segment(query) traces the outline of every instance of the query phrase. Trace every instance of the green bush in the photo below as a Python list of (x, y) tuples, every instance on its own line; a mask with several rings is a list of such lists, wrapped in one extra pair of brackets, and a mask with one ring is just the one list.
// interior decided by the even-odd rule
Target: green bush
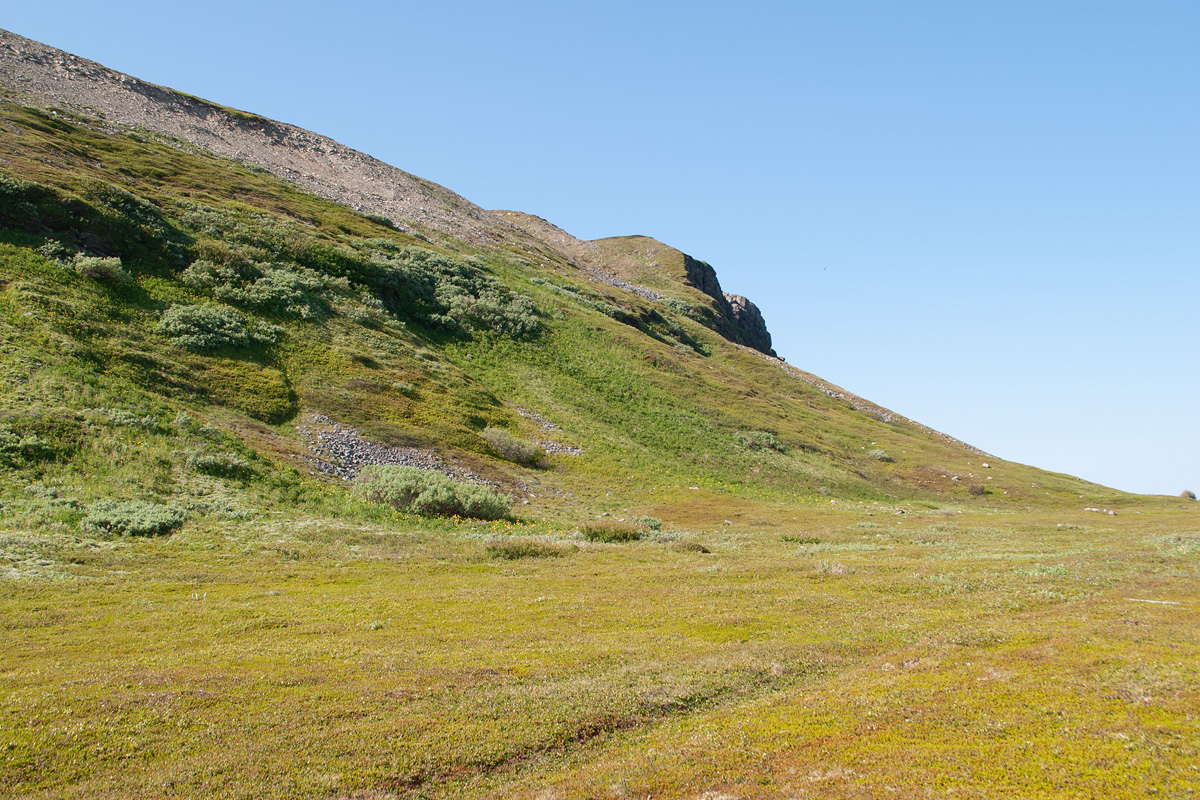
[(206, 259), (196, 260), (180, 274), (181, 282), (194, 288), (211, 290), (217, 300), (283, 316), (307, 318), (321, 311), (323, 306), (318, 298), (325, 292), (326, 286), (321, 276), (311, 270), (291, 264), (250, 262), (235, 255), (214, 253), (215, 257), (226, 257), (228, 262), (218, 264)]
[(244, 477), (251, 472), (251, 465), (243, 459), (230, 453), (216, 455), (212, 454), (193, 454), (188, 457), (186, 465), (189, 470), (220, 477)]
[(664, 298), (662, 301), (663, 305), (675, 312), (694, 319), (703, 319), (701, 312), (693, 305), (683, 300), (675, 298)]
[(491, 539), (485, 543), (485, 549), (490, 557), (508, 560), (513, 560), (532, 557), (536, 558), (564, 556), (568, 551), (567, 547), (560, 545), (526, 537), (513, 537)]
[(94, 257), (77, 254), (69, 264), (70, 268), (85, 278), (114, 287), (125, 284), (130, 280), (130, 276), (124, 269), (120, 258), (113, 257), (107, 258)]
[(142, 536), (165, 534), (179, 527), (187, 518), (186, 512), (173, 506), (137, 501), (117, 501), (105, 499), (97, 501), (89, 505), (81, 525), (86, 530), (99, 531), (117, 535)]
[(480, 434), (492, 450), (505, 459), (517, 463), (529, 466), (536, 466), (542, 458), (544, 451), (533, 443), (517, 438), (506, 430), (489, 426), (485, 428)]
[(633, 520), (633, 524), (645, 531), (652, 532), (657, 532), (662, 530), (662, 523), (661, 519), (648, 516), (638, 516)]
[(96, 413), (115, 426), (137, 428), (151, 433), (159, 431), (159, 423), (157, 418), (152, 415), (139, 416), (134, 413), (120, 409), (102, 408), (94, 409)]
[(200, 289), (212, 289), (219, 285), (241, 281), (243, 277), (240, 270), (236, 267), (225, 264), (216, 264), (204, 258), (193, 262), (179, 274), (179, 278), (181, 282), (190, 287)]
[(78, 253), (77, 251), (69, 247), (58, 240), (51, 238), (38, 248), (37, 252), (49, 260), (60, 262), (65, 265), (71, 262)]
[(895, 460), (882, 449), (872, 449), (867, 452), (867, 455), (872, 458), (882, 462), (892, 462)]
[(482, 262), (472, 259), (462, 261), (421, 248), (407, 248), (397, 251), (390, 247), (372, 246), (370, 272), (362, 281), (372, 286), (388, 307), (431, 327), (451, 331), (492, 331), (516, 338), (532, 337), (540, 328), (536, 309), (531, 298), (516, 294), (488, 274)]
[(1195, 501), (1197, 497), (1196, 493), (1190, 490), (1184, 490), (1180, 495), (1181, 498), (1190, 500)]
[(307, 318), (320, 311), (320, 303), (314, 298), (323, 291), (324, 287), (319, 277), (308, 271), (301, 273), (282, 265), (268, 265), (259, 277), (242, 285), (217, 285), (213, 291), (214, 297), (220, 300), (245, 306), (282, 316)]
[(33, 433), (16, 431), (8, 425), (0, 424), (0, 465), (15, 467), (25, 462), (38, 460), (47, 458), (53, 455), (53, 449), (50, 443)]
[(277, 327), (251, 323), (242, 313), (229, 306), (213, 304), (199, 305), (174, 305), (166, 311), (158, 325), (158, 331), (168, 337), (175, 346), (195, 351), (213, 350), (228, 347), (247, 347), (254, 343), (274, 343), (283, 331)]
[(387, 228), (394, 229), (395, 226), (392, 220), (388, 217), (380, 214), (372, 213), (365, 213), (363, 216), (369, 221)]
[(500, 519), (511, 510), (512, 496), (499, 494), (491, 488), (456, 480), (440, 473), (400, 466), (367, 466), (358, 476), (354, 490), (356, 496), (368, 501), (388, 504), (400, 510), (428, 516), (456, 516), (483, 519)]
[(643, 537), (643, 531), (633, 524), (616, 520), (605, 520), (588, 521), (581, 526), (581, 533), (588, 541), (610, 543), (621, 543), (639, 540)]
[(784, 445), (778, 441), (774, 435), (766, 431), (738, 431), (735, 438), (740, 446), (748, 450), (773, 450), (779, 452), (784, 452)]

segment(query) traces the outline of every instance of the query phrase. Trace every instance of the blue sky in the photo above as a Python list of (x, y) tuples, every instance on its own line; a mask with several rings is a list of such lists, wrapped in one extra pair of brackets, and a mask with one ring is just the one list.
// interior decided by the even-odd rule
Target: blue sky
[(1135, 491), (1168, 494), (1200, 488), (1197, 346), (1200, 332), (1200, 2), (859, 1), (706, 3), (405, 3), (210, 2), (200, 6), (141, 2), (109, 4), (45, 1), (11, 5), (0, 14), (0, 26), (147, 80), (318, 131), (458, 192), (483, 206), (535, 212), (582, 238), (645, 233), (714, 264), (726, 290), (746, 295), (762, 308), (779, 352), (791, 363), (1002, 457)]

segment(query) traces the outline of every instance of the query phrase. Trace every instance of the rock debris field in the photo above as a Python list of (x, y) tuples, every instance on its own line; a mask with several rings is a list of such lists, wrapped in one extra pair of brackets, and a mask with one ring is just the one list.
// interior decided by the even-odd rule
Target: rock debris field
[(307, 459), (319, 472), (336, 476), (345, 480), (354, 480), (365, 466), (378, 465), (409, 466), (424, 470), (439, 472), (454, 478), (493, 487), (498, 486), (461, 467), (449, 463), (441, 457), (429, 451), (407, 447), (390, 447), (363, 439), (354, 428), (336, 423), (322, 415), (314, 415), (307, 420), (309, 424), (297, 426), (297, 431), (314, 456)]
[[(548, 439), (539, 439), (535, 443), (544, 449), (546, 453), (551, 455), (560, 454), (572, 456), (581, 456), (584, 451), (582, 447), (567, 445)], [(522, 416), (533, 421), (544, 431), (555, 431), (559, 426), (536, 412), (517, 407), (516, 411)]]

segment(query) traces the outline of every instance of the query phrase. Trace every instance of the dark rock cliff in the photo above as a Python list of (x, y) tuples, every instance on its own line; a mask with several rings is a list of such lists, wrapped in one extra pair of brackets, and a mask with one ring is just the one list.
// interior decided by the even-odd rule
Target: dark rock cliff
[(759, 308), (744, 296), (727, 294), (723, 291), (713, 266), (684, 254), (684, 262), (688, 283), (700, 291), (712, 298), (717, 314), (715, 321), (717, 331), (728, 339), (774, 357), (771, 337)]

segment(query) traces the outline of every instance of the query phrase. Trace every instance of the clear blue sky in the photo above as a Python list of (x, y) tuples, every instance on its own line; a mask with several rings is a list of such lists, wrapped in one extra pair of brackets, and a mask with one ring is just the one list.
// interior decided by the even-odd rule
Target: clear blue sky
[(373, 2), (41, 3), (7, 3), (0, 26), (148, 80), (318, 131), (458, 192), (481, 205), (537, 213), (582, 238), (645, 233), (714, 264), (726, 290), (747, 295), (762, 308), (778, 350), (789, 362), (998, 455), (1133, 491), (1169, 494), (1200, 487), (1200, 297), (1200, 2), (1079, 0), (981, 2), (908, 0), (719, 3)]

